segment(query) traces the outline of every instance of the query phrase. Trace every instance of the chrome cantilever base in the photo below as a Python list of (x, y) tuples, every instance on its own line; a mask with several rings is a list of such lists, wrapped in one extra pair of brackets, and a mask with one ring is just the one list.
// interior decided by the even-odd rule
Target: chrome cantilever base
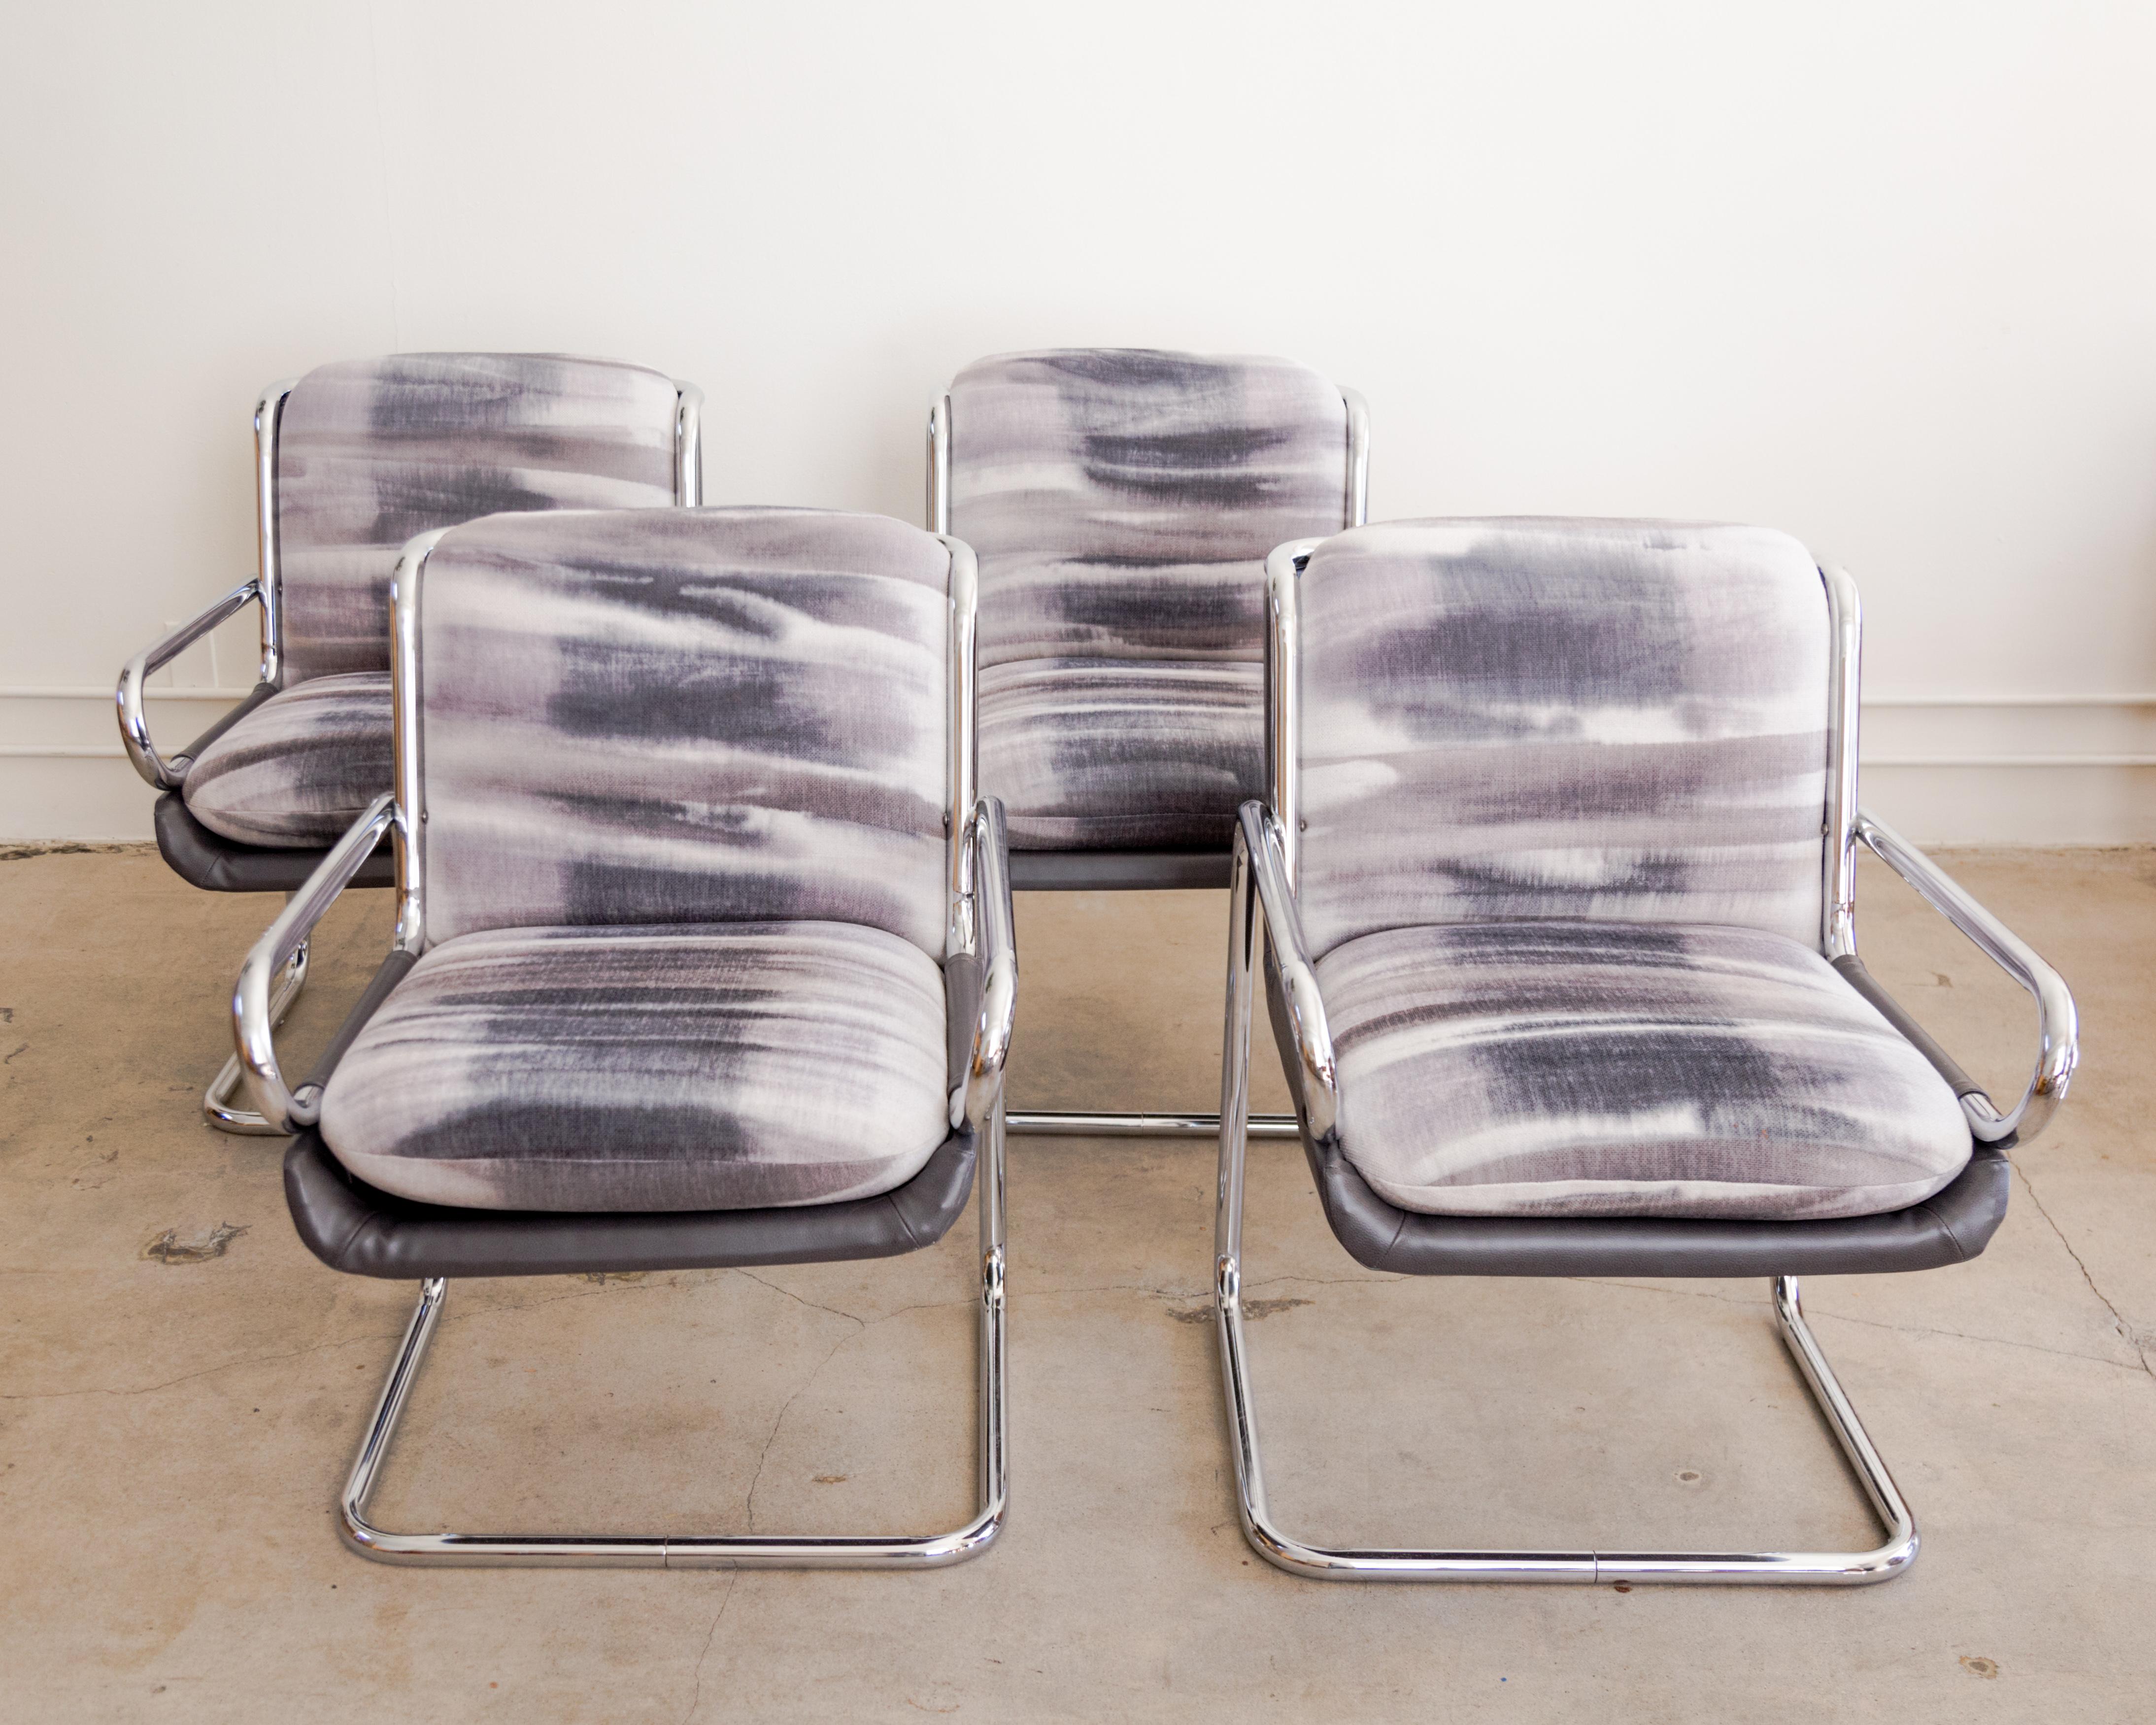
[[(1111, 1137), (1200, 1137), (1214, 1139), (1219, 1132), (1219, 1117), (1214, 1114), (1119, 1113), (1053, 1111), (1014, 1111), (1008, 1117), (1008, 1128), (1012, 1133), (1034, 1136)], [(1295, 1139), (1299, 1132), (1293, 1115), (1252, 1115), (1247, 1119), (1248, 1135), (1258, 1138)]]
[[(228, 1057), (205, 1092), (202, 1106), (207, 1123), (220, 1131), (234, 1135), (287, 1137), (256, 1111), (234, 1106), (234, 1099), (242, 1092), (243, 1073), (237, 1053)], [(281, 1025), (305, 986), (309, 960), (309, 944), (303, 940), (289, 963), (271, 999), (270, 1017), (273, 1029)]]
[(967, 1524), (951, 1532), (922, 1537), (806, 1537), (397, 1533), (377, 1528), (366, 1518), (368, 1502), (440, 1313), (447, 1284), (439, 1278), (426, 1281), (339, 1502), (341, 1532), (360, 1554), (381, 1561), (418, 1565), (633, 1567), (661, 1568), (836, 1568), (911, 1570), (946, 1566), (981, 1554), (1000, 1532), (1008, 1501), (1004, 1153), (1002, 1122), (992, 1116), (977, 1179), (981, 1243), (978, 1338), (978, 1512)]
[(1915, 1559), (1920, 1542), (1913, 1518), (1803, 1319), (1795, 1276), (1773, 1279), (1775, 1320), (1815, 1401), (1826, 1418), (1887, 1535), (1881, 1545), (1865, 1552), (1738, 1551), (1735, 1552), (1561, 1551), (1326, 1548), (1296, 1539), (1275, 1525), (1266, 1504), (1241, 1305), (1247, 1104), (1253, 1002), (1261, 982), (1257, 962), (1262, 940), (1276, 953), (1281, 993), (1274, 997), (1277, 1037), (1304, 1107), (1329, 1134), (1338, 1102), (1334, 1049), (1303, 945), (1281, 853), (1279, 824), (1255, 803), (1244, 806), (1233, 855), (1215, 1238), (1215, 1315), (1240, 1521), (1248, 1541), (1267, 1561), (1296, 1575), (1342, 1581), (1659, 1582), (1845, 1585), (1880, 1582), (1903, 1572)]
[(1290, 1573), (1317, 1579), (1352, 1581), (1452, 1580), (1455, 1581), (1856, 1585), (1881, 1582), (1907, 1571), (1918, 1553), (1919, 1536), (1912, 1515), (1803, 1318), (1796, 1277), (1781, 1276), (1773, 1282), (1776, 1322), (1817, 1405), (1828, 1421), (1887, 1537), (1873, 1550), (1851, 1553), (1782, 1551), (1727, 1552), (1439, 1550), (1326, 1548), (1305, 1543), (1280, 1530), (1270, 1517), (1258, 1450), (1235, 1259), (1222, 1259), (1216, 1283), (1216, 1316), (1236, 1474), (1240, 1517), (1248, 1541), (1265, 1558)]

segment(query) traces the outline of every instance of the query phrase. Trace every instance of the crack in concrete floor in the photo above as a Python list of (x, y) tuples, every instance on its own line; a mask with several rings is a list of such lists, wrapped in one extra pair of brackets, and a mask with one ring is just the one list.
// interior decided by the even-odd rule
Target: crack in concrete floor
[(721, 1600), (706, 1634), (695, 1667), (692, 1691), (687, 1707), (680, 1717), (679, 1725), (690, 1725), (700, 1705), (704, 1668), (720, 1626), (732, 1600), (735, 1590), (743, 1573), (737, 1569), (727, 1573)]
[[(1816, 1328), (1820, 1323), (1844, 1323), (1911, 1335), (1928, 1335), (1990, 1346), (2027, 1350), (2063, 1358), (2080, 1360), (2132, 1373), (2145, 1369), (2143, 1365), (2103, 1356), (2010, 1338), (1824, 1311), (1807, 1306), (1804, 1317)], [(1571, 1281), (1656, 1296), (1704, 1300), (1767, 1311), (1765, 1299), (1750, 1300), (1702, 1289), (1666, 1287), (1627, 1281), (1591, 1278), (1564, 1278)]]
[(2083, 1259), (2046, 1207), (2025, 1167), (2017, 1161), (2013, 1166), (2033, 1204), (2076, 1266), (2090, 1292), (2105, 1307), (2118, 1334), (2135, 1352), (2142, 1371), (2156, 1381), (2156, 1368), (2152, 1368), (2148, 1349), (2141, 1332), (2129, 1324), (2114, 1301), (2102, 1289)]

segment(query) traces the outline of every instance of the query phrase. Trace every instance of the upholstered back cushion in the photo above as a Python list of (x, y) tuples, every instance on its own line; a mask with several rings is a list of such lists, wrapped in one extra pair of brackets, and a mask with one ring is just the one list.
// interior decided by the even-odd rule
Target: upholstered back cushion
[(933, 536), (885, 517), (798, 510), (706, 509), (495, 516), (452, 531), (428, 558), (417, 598), (421, 859), (429, 943), (485, 928), (807, 919), (883, 928), (942, 958), (947, 906), (948, 552)]
[(675, 502), (675, 384), (659, 372), (622, 363), (543, 355), (408, 354), (324, 366), (300, 379), (285, 402), (279, 424), (277, 488), (280, 583), (285, 680), (389, 668), (386, 594), (401, 547), (413, 535), (502, 511), (665, 506)]
[(1559, 916), (1733, 925), (1765, 929), (1818, 947), (1820, 927), (1830, 639), (1823, 583), (1810, 554), (1787, 535), (1755, 528), (1647, 521), (1505, 519), (1399, 522), (1346, 532), (1317, 549), (1300, 583), (1301, 834), (1298, 901), (1314, 955), (1373, 930), (1437, 923)]
[(985, 358), (961, 371), (951, 387), (951, 531), (978, 552), (981, 578), (980, 664), (1043, 658), (1247, 660), (1262, 656), (1262, 561), (1273, 547), (1291, 537), (1336, 532), (1347, 519), (1347, 416), (1339, 388), (1314, 372), (1281, 360), (1124, 350), (1064, 350)]

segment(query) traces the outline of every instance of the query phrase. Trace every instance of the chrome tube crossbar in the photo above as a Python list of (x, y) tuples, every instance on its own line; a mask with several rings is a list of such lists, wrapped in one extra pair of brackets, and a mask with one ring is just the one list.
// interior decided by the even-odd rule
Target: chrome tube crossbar
[[(1097, 1137), (1213, 1137), (1219, 1132), (1219, 1116), (1208, 1113), (1115, 1113), (1065, 1111), (1012, 1111), (1008, 1118), (1011, 1132), (1036, 1136)], [(1293, 1140), (1299, 1133), (1293, 1116), (1250, 1116), (1247, 1125), (1250, 1137)]]
[(837, 1568), (910, 1570), (942, 1567), (979, 1555), (998, 1538), (1006, 1513), (1009, 1490), (1006, 1371), (1004, 1148), (1001, 1115), (993, 1110), (985, 1125), (975, 1196), (981, 1225), (977, 1338), (978, 1358), (977, 1484), (978, 1509), (968, 1522), (951, 1532), (924, 1536), (826, 1536), (400, 1533), (384, 1530), (368, 1520), (368, 1506), (441, 1312), (447, 1286), (440, 1278), (426, 1281), (339, 1500), (341, 1532), (355, 1551), (378, 1561), (418, 1565), (644, 1567), (659, 1568)]

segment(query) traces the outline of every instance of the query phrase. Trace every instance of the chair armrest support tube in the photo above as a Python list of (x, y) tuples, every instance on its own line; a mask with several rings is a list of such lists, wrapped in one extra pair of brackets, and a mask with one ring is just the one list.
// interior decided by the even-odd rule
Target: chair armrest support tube
[(1253, 799), (1240, 807), (1239, 819), (1303, 1071), (1306, 1113), (1312, 1137), (1323, 1138), (1335, 1128), (1337, 1114), (1337, 1070), (1329, 1026), (1291, 888), (1279, 824), (1262, 804)]
[(189, 620), (131, 659), (122, 668), (115, 692), (118, 721), (123, 747), (139, 774), (156, 789), (177, 790), (182, 786), (189, 757), (182, 754), (168, 762), (159, 757), (149, 733), (143, 702), (146, 678), (164, 666), (185, 649), (262, 595), (259, 579), (250, 578)]
[(284, 1081), (274, 1044), (270, 1000), (275, 979), (398, 817), (393, 793), (384, 792), (338, 841), (244, 959), (231, 1000), (235, 1045), (247, 1088), (264, 1119), (283, 1132), (295, 1132), (314, 1124), (318, 1113), (319, 1091), (302, 1101), (295, 1097)]
[(317, 1062), (312, 1074), (293, 1092), (297, 1104), (312, 1107), (318, 1114), (320, 1098), (335, 1070), (371, 1018), (417, 962), (417, 955), (399, 947), (390, 952)]
[(1967, 1074), (1938, 1042), (1873, 978), (1860, 957), (1851, 955), (1830, 960), (1834, 968), (1922, 1054), (1958, 1096), (1979, 1096), (1989, 1100), (1981, 1085)]
[(957, 1116), (978, 1131), (988, 1118), (1000, 1092), (1004, 1066), (1014, 1029), (1018, 981), (1013, 906), (1007, 866), (1008, 844), (1004, 806), (998, 798), (983, 798), (968, 824), (968, 873), (976, 904), (973, 918), (982, 963), (983, 987), (968, 1060), (967, 1078)]
[(2014, 1137), (2025, 1142), (2039, 1132), (2066, 1094), (2079, 1053), (2077, 1013), (2071, 994), (2059, 973), (1922, 852), (1861, 809), (1855, 823), (1855, 836), (2034, 998), (2037, 1012), (2037, 1056), (2031, 1080), (2020, 1102), (2004, 1117), (1984, 1091), (1974, 1089), (1961, 1098), (1974, 1137), (1984, 1142), (1998, 1142)]
[(182, 774), (217, 740), (280, 691), (270, 683), (259, 682), (239, 702), (222, 714), (187, 744), (182, 752), (184, 762), (181, 768)]

